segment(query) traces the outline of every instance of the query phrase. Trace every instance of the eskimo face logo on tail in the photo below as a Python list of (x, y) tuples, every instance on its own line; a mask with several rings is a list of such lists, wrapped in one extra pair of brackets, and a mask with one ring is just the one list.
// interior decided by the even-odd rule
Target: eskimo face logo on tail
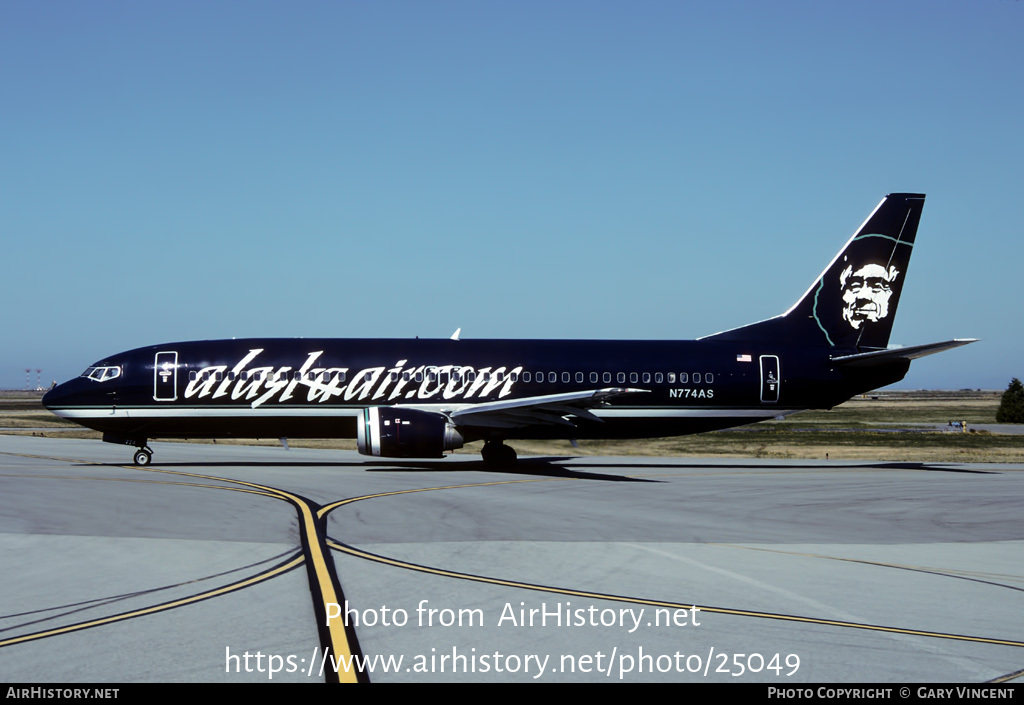
[(842, 317), (853, 329), (859, 330), (865, 322), (874, 323), (888, 316), (889, 310), (889, 301), (893, 292), (892, 288), (900, 272), (893, 266), (886, 267), (876, 263), (869, 263), (854, 269), (855, 265), (850, 265), (843, 270), (839, 276), (839, 282), (844, 306)]

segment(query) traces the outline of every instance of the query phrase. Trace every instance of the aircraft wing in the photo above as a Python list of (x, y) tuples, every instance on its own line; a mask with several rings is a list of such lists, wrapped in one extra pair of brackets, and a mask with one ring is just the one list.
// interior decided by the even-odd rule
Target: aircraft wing
[(567, 393), (537, 396), (476, 404), (460, 405), (447, 412), (449, 417), (455, 425), (494, 428), (516, 428), (530, 425), (547, 424), (575, 427), (573, 421), (566, 417), (573, 416), (580, 419), (603, 422), (588, 409), (603, 406), (608, 399), (627, 394), (648, 392), (650, 390), (631, 388), (604, 388)]
[(833, 362), (852, 367), (870, 367), (885, 364), (900, 359), (911, 360), (969, 344), (977, 341), (977, 339), (955, 339), (950, 341), (876, 351), (833, 357)]

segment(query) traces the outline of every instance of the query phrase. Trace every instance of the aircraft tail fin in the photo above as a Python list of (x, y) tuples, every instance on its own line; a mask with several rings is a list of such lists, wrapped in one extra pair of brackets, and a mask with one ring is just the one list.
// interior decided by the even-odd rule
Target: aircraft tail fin
[(925, 199), (924, 194), (897, 193), (886, 196), (801, 298), (781, 316), (711, 336), (705, 339), (762, 340), (784, 336), (841, 349), (876, 350), (887, 347)]

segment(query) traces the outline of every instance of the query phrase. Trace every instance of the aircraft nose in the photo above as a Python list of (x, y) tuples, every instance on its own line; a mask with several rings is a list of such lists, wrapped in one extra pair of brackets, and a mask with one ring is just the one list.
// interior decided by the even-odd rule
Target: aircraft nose
[(42, 399), (42, 406), (51, 411), (74, 404), (75, 398), (79, 396), (82, 390), (81, 379), (75, 379), (60, 384), (46, 392)]
[(52, 388), (43, 395), (42, 400), (42, 405), (49, 410), (56, 406), (60, 406), (62, 400), (65, 396), (65, 392), (63, 388), (67, 385), (65, 383), (56, 386)]

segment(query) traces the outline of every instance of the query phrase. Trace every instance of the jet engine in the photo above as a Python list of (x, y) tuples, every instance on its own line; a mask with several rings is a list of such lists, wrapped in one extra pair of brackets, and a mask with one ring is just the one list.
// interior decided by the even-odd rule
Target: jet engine
[(363, 410), (358, 422), (357, 435), (357, 446), (360, 454), (383, 457), (412, 458), (442, 457), (444, 452), (462, 447), (465, 441), (454, 425), (443, 415), (430, 412), (399, 407), (370, 407)]

